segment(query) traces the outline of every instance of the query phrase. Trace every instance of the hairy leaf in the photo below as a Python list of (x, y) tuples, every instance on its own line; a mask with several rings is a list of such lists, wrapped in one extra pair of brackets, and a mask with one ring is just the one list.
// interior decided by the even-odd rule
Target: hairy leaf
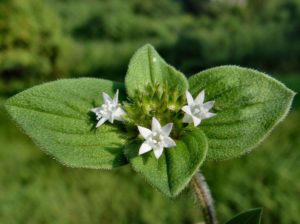
[(97, 129), (95, 127), (97, 122), (94, 114), (89, 110), (102, 104), (102, 100), (101, 91), (113, 96), (116, 90), (120, 89), (120, 96), (121, 100), (126, 97), (124, 85), (105, 80), (89, 78), (82, 78), (80, 79), (68, 79), (56, 81), (34, 87), (18, 94), (7, 101), (5, 106), (12, 117), (31, 138), (47, 153), (53, 156), (64, 164), (74, 167), (101, 168), (108, 169), (122, 165), (128, 162), (123, 155), (123, 148), (126, 142), (122, 135), (118, 124), (113, 125), (106, 123)]
[(130, 62), (125, 80), (127, 92), (130, 97), (134, 97), (135, 93), (138, 91), (145, 91), (145, 89), (149, 84), (152, 85), (159, 83), (164, 89), (175, 90), (182, 94), (187, 90), (188, 86), (187, 80), (183, 74), (165, 62), (151, 45), (147, 44), (139, 49), (137, 51), (133, 56)]
[(226, 222), (226, 224), (259, 224), (261, 223), (262, 209), (263, 208), (254, 208), (241, 213), (232, 218), (230, 221)]
[(254, 70), (233, 66), (222, 66), (201, 72), (189, 78), (190, 90), (194, 96), (204, 89), (206, 95), (205, 100), (215, 100), (214, 112), (218, 115), (210, 119), (204, 120), (199, 127), (204, 131), (208, 139), (209, 150), (208, 148), (207, 158), (211, 160), (221, 160), (236, 157), (250, 151), (255, 146), (264, 139), (275, 125), (284, 118), (290, 108), (294, 93), (282, 84), (274, 79), (260, 72)]
[(164, 149), (163, 155), (158, 159), (156, 159), (152, 151), (141, 156), (138, 156), (139, 147), (140, 147), (143, 141), (136, 141), (128, 145), (125, 149), (125, 154), (129, 160), (134, 170), (142, 174), (149, 183), (167, 195), (173, 197), (179, 194), (183, 190), (204, 160), (207, 149), (207, 141), (204, 133), (200, 130), (195, 129), (192, 131), (187, 131), (181, 140), (176, 141), (177, 146), (173, 148)]

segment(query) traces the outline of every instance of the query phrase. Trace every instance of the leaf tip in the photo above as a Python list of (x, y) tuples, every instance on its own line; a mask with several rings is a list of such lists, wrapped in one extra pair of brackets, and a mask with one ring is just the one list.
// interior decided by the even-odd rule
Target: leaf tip
[(227, 222), (225, 223), (228, 224), (246, 224), (248, 223), (259, 224), (261, 223), (261, 219), (263, 211), (263, 208), (259, 207), (257, 208), (249, 209), (249, 210), (242, 212), (238, 214), (231, 219)]
[(152, 44), (148, 43), (147, 43), (141, 48), (149, 48), (154, 49), (154, 46)]

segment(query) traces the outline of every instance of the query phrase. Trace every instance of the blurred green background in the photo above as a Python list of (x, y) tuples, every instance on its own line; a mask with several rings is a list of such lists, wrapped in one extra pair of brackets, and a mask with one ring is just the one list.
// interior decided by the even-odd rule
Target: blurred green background
[[(123, 81), (130, 57), (136, 49), (146, 43), (152, 43), (167, 61), (182, 71), (188, 76), (204, 69), (223, 64), (235, 64), (258, 69), (274, 76), (286, 84), (296, 92), (300, 92), (300, 0), (169, 0), (6, 0), (0, 0), (0, 93), (1, 105), (7, 97), (34, 85), (59, 78), (91, 76)], [(172, 201), (151, 187), (139, 176), (131, 171), (129, 166), (111, 171), (76, 169), (64, 167), (38, 149), (29, 138), (20, 132), (10, 120), (1, 106), (0, 113), (0, 222), (5, 224), (24, 223), (36, 224), (45, 223), (125, 223), (152, 223), (195, 223), (201, 221), (201, 212), (191, 191), (187, 189), (182, 195)], [(300, 101), (297, 95), (292, 109), (285, 121), (280, 124), (263, 144), (252, 153), (239, 159), (214, 163), (205, 163), (203, 171), (211, 188), (221, 223), (223, 223), (236, 213), (254, 207), (264, 207), (263, 224), (285, 223), (300, 223), (300, 130)]]

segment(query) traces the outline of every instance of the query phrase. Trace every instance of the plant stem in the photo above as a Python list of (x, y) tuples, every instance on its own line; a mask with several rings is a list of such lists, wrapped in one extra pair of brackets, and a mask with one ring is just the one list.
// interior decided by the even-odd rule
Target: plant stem
[(213, 200), (208, 186), (203, 175), (202, 175), (199, 170), (194, 176), (192, 180), (192, 185), (194, 188), (197, 197), (202, 207), (202, 211), (204, 216), (205, 224), (215, 224), (219, 223), (217, 221), (215, 209), (213, 204)]

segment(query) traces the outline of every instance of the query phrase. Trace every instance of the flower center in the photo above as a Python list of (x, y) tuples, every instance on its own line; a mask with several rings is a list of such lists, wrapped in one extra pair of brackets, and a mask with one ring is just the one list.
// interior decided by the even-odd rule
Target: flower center
[(110, 103), (108, 104), (104, 104), (103, 107), (104, 111), (109, 112), (107, 113), (112, 113), (113, 112), (117, 109), (117, 105)]
[(191, 108), (191, 112), (196, 116), (199, 117), (205, 113), (206, 112), (202, 105), (195, 105)]
[[(151, 127), (151, 123), (152, 117), (156, 117), (162, 124), (173, 123), (174, 125), (171, 135), (177, 139), (183, 129), (183, 125), (181, 121), (183, 114), (181, 111), (182, 106), (186, 103), (184, 94), (178, 92), (177, 89), (168, 89), (168, 87), (163, 87), (158, 84), (153, 85), (149, 85), (144, 91), (137, 92), (134, 98), (123, 107), (127, 113), (126, 121), (127, 121), (129, 125), (135, 126), (137, 125), (145, 127)], [(159, 134), (152, 136), (153, 140), (157, 142), (161, 142), (163, 137)]]
[(158, 143), (164, 140), (164, 136), (157, 132), (153, 132), (152, 135), (152, 139), (153, 143), (157, 144)]

